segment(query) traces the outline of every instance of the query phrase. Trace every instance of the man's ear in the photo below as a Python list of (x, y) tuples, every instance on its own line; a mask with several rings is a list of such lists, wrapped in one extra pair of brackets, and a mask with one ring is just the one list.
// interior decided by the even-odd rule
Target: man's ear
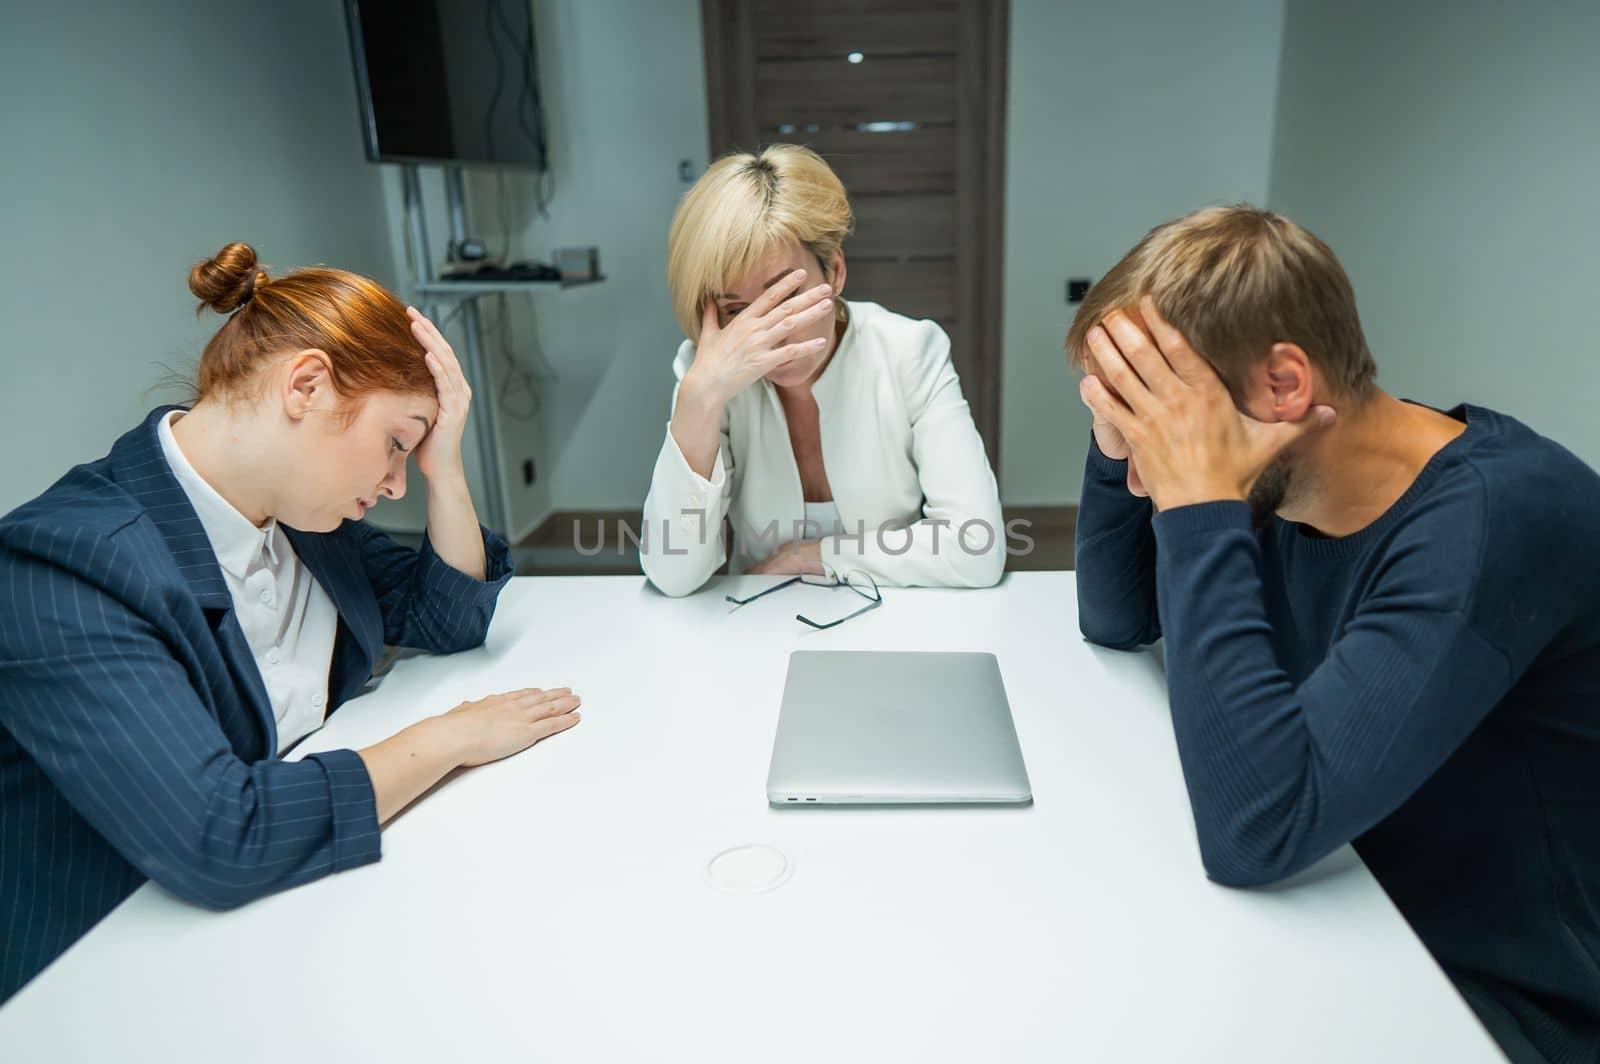
[(1272, 346), (1265, 363), (1264, 374), (1273, 421), (1296, 422), (1304, 418), (1314, 404), (1315, 382), (1310, 361), (1303, 348), (1293, 343), (1279, 342)]
[(282, 398), (285, 412), (292, 420), (299, 421), (312, 411), (333, 409), (337, 405), (326, 354), (319, 349), (306, 349), (295, 354), (287, 361), (282, 371)]

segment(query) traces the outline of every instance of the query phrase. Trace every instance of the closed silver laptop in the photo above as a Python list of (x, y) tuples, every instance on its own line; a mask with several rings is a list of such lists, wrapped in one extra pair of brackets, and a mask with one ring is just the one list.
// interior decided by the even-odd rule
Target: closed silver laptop
[(852, 652), (796, 651), (791, 655), (768, 779), (768, 799), (774, 805), (835, 804), (1021, 804), (1031, 802), (1031, 789), (996, 657), (987, 653)]

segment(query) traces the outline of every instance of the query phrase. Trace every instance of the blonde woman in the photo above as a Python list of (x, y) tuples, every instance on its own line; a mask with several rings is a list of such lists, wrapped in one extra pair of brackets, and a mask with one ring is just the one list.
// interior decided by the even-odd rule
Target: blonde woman
[(986, 587), (999, 581), (1004, 565), (1005, 535), (995, 479), (951, 361), (949, 338), (935, 322), (911, 320), (876, 304), (843, 300), (847, 270), (842, 247), (853, 221), (843, 184), (820, 157), (802, 146), (774, 145), (757, 154), (735, 153), (715, 162), (682, 200), (670, 230), (668, 276), (675, 313), (687, 336), (672, 365), (677, 379), (671, 418), (646, 501), (642, 564), (649, 579), (668, 596), (694, 592), (728, 560), (722, 520), (731, 519), (732, 572), (844, 577), (858, 571), (881, 585)]

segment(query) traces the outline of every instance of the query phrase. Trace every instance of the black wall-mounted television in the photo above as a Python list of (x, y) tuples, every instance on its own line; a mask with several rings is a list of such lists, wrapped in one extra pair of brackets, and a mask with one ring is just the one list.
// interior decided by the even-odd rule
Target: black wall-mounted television
[(537, 54), (531, 0), (345, 0), (367, 158), (373, 161), (501, 166), (547, 172), (548, 150), (537, 76)]

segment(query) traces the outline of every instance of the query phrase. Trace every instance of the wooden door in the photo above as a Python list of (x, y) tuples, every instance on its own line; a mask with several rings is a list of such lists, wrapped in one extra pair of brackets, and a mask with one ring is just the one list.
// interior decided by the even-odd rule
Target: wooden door
[(782, 142), (807, 144), (829, 160), (850, 193), (857, 229), (845, 247), (849, 270), (846, 297), (876, 301), (899, 313), (938, 321), (951, 336), (954, 361), (993, 467), (999, 469), (999, 393), (1007, 0), (812, 0), (799, 4), (777, 0), (701, 0), (712, 155)]

